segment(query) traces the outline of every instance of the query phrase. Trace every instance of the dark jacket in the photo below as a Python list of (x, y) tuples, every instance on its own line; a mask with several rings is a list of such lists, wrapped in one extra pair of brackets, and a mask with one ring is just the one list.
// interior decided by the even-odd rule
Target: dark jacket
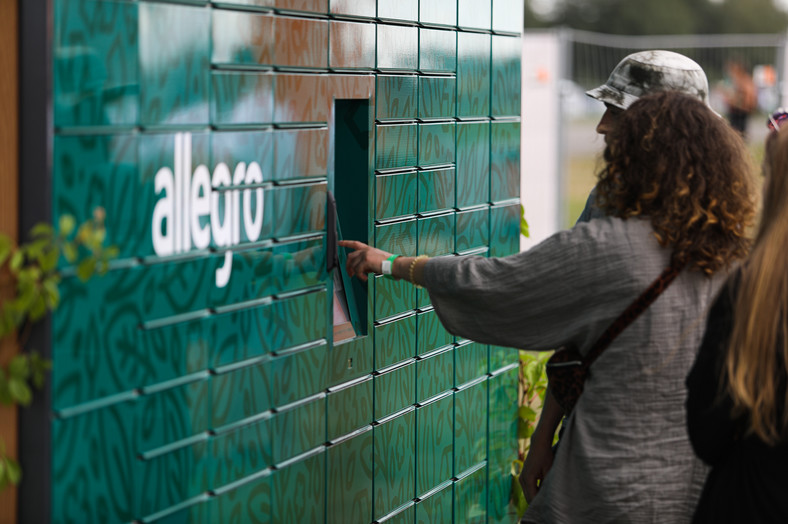
[[(687, 418), (690, 440), (696, 454), (712, 467), (706, 482), (692, 523), (788, 523), (788, 442), (770, 447), (754, 434), (746, 435), (746, 418), (733, 419), (731, 415), (732, 400), (720, 385), (725, 354), (732, 327), (733, 311), (737, 286), (735, 282), (725, 287), (711, 309), (704, 338), (696, 360), (686, 382), (688, 388), (687, 407)], [(778, 361), (775, 351), (775, 365), (783, 369), (782, 398), (785, 390), (785, 369)]]

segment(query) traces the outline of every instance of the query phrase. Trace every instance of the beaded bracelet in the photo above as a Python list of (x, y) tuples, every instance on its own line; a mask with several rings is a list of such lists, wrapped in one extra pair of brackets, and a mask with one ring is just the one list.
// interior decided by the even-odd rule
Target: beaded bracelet
[(417, 262), (421, 260), (425, 260), (429, 258), (427, 255), (420, 255), (415, 257), (411, 263), (409, 269), (409, 279), (412, 284), (418, 289), (422, 289), (422, 286), (416, 283), (414, 279), (414, 272)]

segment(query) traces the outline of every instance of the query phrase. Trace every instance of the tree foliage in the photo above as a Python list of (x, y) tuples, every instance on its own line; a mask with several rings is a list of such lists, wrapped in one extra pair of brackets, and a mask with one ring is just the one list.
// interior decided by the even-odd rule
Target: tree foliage
[[(96, 208), (92, 219), (77, 226), (75, 219), (68, 214), (59, 218), (57, 230), (51, 225), (43, 223), (32, 228), (29, 242), (17, 246), (7, 235), (0, 233), (0, 285), (6, 298), (0, 301), (0, 339), (15, 339), (19, 347), (25, 347), (33, 325), (48, 313), (56, 309), (60, 302), (59, 283), (65, 273), (72, 272), (83, 281), (107, 272), (110, 261), (118, 255), (118, 247), (105, 247), (104, 209)], [(27, 406), (33, 401), (33, 388), (41, 389), (52, 363), (31, 351), (15, 355), (6, 366), (0, 366), (0, 404), (15, 404)], [(18, 484), (23, 472), (18, 463), (6, 454), (4, 442), (0, 438), (0, 491), (9, 484)]]
[(530, 7), (531, 0), (525, 0), (525, 28), (557, 25), (603, 33), (635, 35), (674, 34), (764, 33), (782, 33), (788, 26), (788, 14), (776, 6), (773, 0), (661, 0), (657, 2), (650, 0), (556, 0), (555, 7), (549, 17), (540, 19)]

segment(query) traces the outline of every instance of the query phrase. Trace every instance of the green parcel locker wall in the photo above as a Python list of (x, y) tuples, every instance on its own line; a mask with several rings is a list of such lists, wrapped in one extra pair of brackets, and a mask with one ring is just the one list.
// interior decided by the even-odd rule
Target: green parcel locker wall
[[(517, 352), (456, 338), (442, 328), (425, 291), (387, 278), (373, 278), (366, 286), (329, 267), (334, 228), (327, 197), (335, 195), (338, 232), (399, 254), (441, 256), (503, 256), (518, 251), (519, 220), (521, 0), (183, 0), (52, 0), (52, 129), (51, 217), (71, 213), (82, 222), (99, 206), (106, 211), (107, 242), (121, 249), (108, 274), (83, 283), (73, 276), (63, 279), (62, 302), (51, 323), (51, 522), (261, 523), (425, 523), (512, 522), (510, 462), (516, 455)], [(335, 328), (339, 315), (334, 296), (346, 298), (346, 333)]]

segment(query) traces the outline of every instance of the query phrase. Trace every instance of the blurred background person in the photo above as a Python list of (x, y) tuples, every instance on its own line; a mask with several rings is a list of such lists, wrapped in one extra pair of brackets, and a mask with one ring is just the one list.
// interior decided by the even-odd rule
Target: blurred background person
[(755, 84), (752, 77), (745, 66), (740, 60), (735, 59), (726, 62), (726, 78), (721, 87), (721, 92), (726, 108), (726, 115), (732, 127), (744, 136), (746, 135), (750, 115), (758, 108), (758, 96)]

